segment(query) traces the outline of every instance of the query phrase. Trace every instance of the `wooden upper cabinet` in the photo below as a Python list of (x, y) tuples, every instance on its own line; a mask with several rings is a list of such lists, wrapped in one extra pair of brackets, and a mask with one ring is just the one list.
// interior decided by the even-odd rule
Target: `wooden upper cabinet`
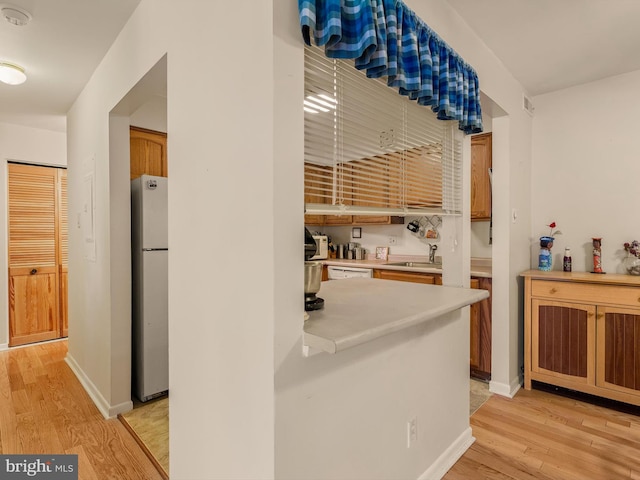
[[(304, 200), (305, 204), (316, 204), (325, 203), (326, 185), (327, 167), (305, 162), (304, 167)], [(305, 214), (305, 225), (324, 225), (324, 215)]]
[(492, 133), (474, 135), (471, 139), (471, 220), (489, 220), (491, 217), (491, 183), (489, 171), (492, 167)]
[(166, 133), (152, 131), (135, 127), (130, 127), (130, 179), (134, 179), (144, 174), (164, 177), (168, 177), (167, 158), (167, 137)]

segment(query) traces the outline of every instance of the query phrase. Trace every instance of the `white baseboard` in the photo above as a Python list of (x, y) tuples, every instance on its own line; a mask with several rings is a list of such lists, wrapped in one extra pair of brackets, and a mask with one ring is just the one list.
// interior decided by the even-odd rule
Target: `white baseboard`
[(425, 472), (418, 477), (418, 480), (440, 480), (460, 458), (474, 442), (476, 440), (472, 435), (472, 431), (469, 426), (436, 460)]
[(496, 394), (510, 398), (513, 398), (517, 392), (521, 387), (521, 382), (518, 376), (517, 378), (513, 379), (509, 385), (501, 382), (490, 381), (489, 386), (489, 391)]
[(0, 351), (7, 350), (8, 350), (8, 343), (4, 343), (0, 344)]
[(123, 413), (129, 411), (133, 408), (133, 401), (124, 402), (114, 406), (110, 406), (106, 399), (102, 395), (98, 389), (80, 367), (73, 357), (68, 352), (65, 358), (65, 360), (80, 382), (102, 415), (107, 419), (116, 417), (119, 413)]

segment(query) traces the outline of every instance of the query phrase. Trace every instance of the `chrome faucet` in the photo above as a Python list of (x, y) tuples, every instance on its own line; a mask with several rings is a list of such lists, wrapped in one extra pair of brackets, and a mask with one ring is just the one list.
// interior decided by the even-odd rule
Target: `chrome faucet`
[(436, 263), (435, 260), (435, 254), (438, 247), (437, 245), (433, 245), (429, 243), (426, 245), (429, 245), (429, 256), (428, 263)]

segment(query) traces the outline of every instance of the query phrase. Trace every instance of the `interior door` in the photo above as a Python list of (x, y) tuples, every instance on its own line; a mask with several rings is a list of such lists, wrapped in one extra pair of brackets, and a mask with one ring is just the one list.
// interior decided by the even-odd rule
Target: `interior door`
[(59, 230), (57, 193), (58, 169), (53, 168), (14, 164), (8, 164), (9, 178), (8, 193), (9, 201), (9, 324), (10, 334), (9, 343), (13, 346), (60, 337), (59, 309), (58, 258), (57, 241)]
[(57, 169), (58, 175), (58, 194), (59, 239), (58, 243), (59, 259), (59, 302), (60, 328), (62, 337), (68, 337), (68, 213), (67, 180), (67, 170), (63, 169)]

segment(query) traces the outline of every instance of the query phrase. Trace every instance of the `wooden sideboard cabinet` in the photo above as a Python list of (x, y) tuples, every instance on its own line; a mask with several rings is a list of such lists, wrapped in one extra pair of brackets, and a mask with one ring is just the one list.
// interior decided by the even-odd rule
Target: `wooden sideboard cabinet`
[(523, 273), (525, 301), (524, 360), (525, 389), (530, 389), (533, 380), (555, 385), (640, 406), (640, 278), (629, 275), (551, 272), (530, 270)]

